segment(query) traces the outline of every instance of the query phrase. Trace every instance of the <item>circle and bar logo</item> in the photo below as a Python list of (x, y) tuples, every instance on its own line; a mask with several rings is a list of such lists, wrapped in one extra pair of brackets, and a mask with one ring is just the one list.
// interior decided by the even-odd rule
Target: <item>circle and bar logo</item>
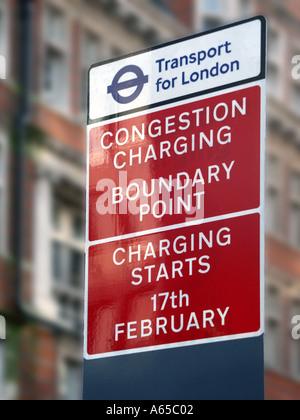
[[(134, 101), (141, 93), (143, 89), (145, 84), (149, 83), (149, 77), (143, 73), (139, 66), (133, 65), (128, 65), (120, 70), (115, 76), (112, 82), (111, 86), (108, 87), (107, 92), (112, 95), (115, 101), (121, 104), (128, 104)], [(136, 77), (128, 80), (121, 81), (122, 77), (129, 73), (133, 73)], [(125, 97), (119, 93), (130, 89), (135, 88), (134, 92)]]

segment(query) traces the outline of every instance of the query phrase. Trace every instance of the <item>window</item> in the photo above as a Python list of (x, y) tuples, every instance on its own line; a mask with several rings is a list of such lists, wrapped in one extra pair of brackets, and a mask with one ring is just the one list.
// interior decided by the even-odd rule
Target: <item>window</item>
[(214, 17), (207, 17), (203, 19), (203, 31), (204, 31), (220, 27), (221, 25), (222, 27), (222, 21), (220, 18)]
[(268, 74), (267, 81), (269, 90), (273, 89), (277, 90), (280, 82), (280, 72), (278, 66), (272, 63), (270, 63), (268, 67)]
[(279, 36), (277, 32), (273, 29), (270, 29), (268, 36), (268, 53), (270, 57), (274, 57), (278, 54), (279, 46)]
[(278, 191), (275, 189), (270, 187), (267, 191), (266, 196), (266, 231), (269, 233), (278, 233), (280, 229), (280, 219), (279, 215), (280, 201), (280, 197)]
[(278, 182), (280, 178), (280, 168), (279, 161), (277, 157), (273, 155), (268, 155), (267, 158), (267, 164), (266, 173), (267, 181), (270, 185), (270, 183), (279, 185)]
[(111, 57), (113, 58), (122, 56), (124, 53), (119, 47), (115, 46), (113, 46), (111, 52)]
[(91, 33), (86, 32), (83, 37), (82, 54), (83, 61), (86, 66), (89, 67), (93, 64), (100, 61), (99, 53), (100, 47), (99, 49), (100, 43), (99, 38)]
[(48, 100), (53, 104), (57, 103), (58, 100), (61, 96), (64, 90), (65, 78), (64, 76), (66, 67), (65, 58), (63, 54), (55, 49), (47, 46), (45, 54), (45, 68), (44, 89)]
[(290, 193), (292, 197), (296, 199), (300, 199), (300, 173), (294, 172), (296, 173), (292, 173), (290, 183)]
[(6, 49), (7, 31), (6, 24), (7, 20), (6, 11), (6, 0), (0, 0), (0, 55), (2, 55), (6, 56)]
[(300, 83), (299, 81), (295, 81), (292, 85), (291, 92), (291, 106), (293, 111), (298, 115), (300, 115)]
[(203, 0), (203, 9), (205, 12), (214, 13), (222, 11), (224, 0)]
[[(292, 338), (291, 347), (291, 375), (294, 379), (299, 380), (300, 378), (300, 340), (293, 340)], [(290, 320), (291, 318), (292, 320), (295, 315), (300, 315), (300, 300), (293, 300), (291, 304), (291, 313)], [(294, 327), (292, 324), (292, 328)]]
[(18, 383), (19, 373), (18, 369), (19, 345), (19, 341), (20, 335), (19, 328), (15, 326), (10, 323), (7, 329), (7, 340), (3, 341), (0, 341), (0, 400), (16, 400), (18, 395)]
[(252, 17), (253, 13), (253, 7), (252, 0), (240, 0), (239, 8), (240, 18), (247, 18)]
[(195, 19), (196, 28), (200, 30), (209, 30), (221, 26), (225, 22), (228, 15), (227, 4), (227, 0), (198, 0), (196, 4)]
[[(7, 0), (0, 0), (0, 56), (2, 56), (2, 65), (7, 66), (8, 54), (8, 23)], [(4, 69), (6, 70), (4, 74), (6, 75), (8, 69)], [(0, 73), (0, 78), (4, 79), (6, 77), (2, 77)]]
[(95, 35), (87, 31), (83, 33), (82, 40), (81, 66), (80, 72), (81, 72), (80, 76), (81, 80), (80, 79), (81, 87), (81, 102), (80, 106), (82, 113), (87, 113), (87, 81), (88, 71), (91, 65), (97, 62), (101, 61), (102, 57), (100, 53), (100, 39)]
[(266, 319), (265, 346), (265, 363), (268, 368), (276, 369), (277, 370), (280, 366), (280, 326), (278, 321), (273, 319)]
[(279, 235), (281, 232), (281, 201), (280, 164), (278, 158), (270, 154), (267, 158), (266, 183), (266, 231), (272, 234)]
[(269, 285), (266, 290), (266, 322), (265, 345), (265, 358), (266, 366), (270, 368), (276, 369), (280, 368), (281, 364), (281, 349), (280, 345), (281, 341), (281, 333), (280, 316), (281, 312), (280, 303), (280, 293), (276, 286)]
[(284, 54), (284, 48), (286, 48), (285, 44), (286, 40), (285, 35), (275, 26), (270, 26), (268, 33), (268, 72), (267, 85), (269, 94), (277, 99), (283, 98), (283, 91), (284, 87), (283, 80), (283, 63), (281, 58)]
[(43, 83), (43, 92), (47, 103), (63, 110), (67, 110), (69, 103), (69, 90), (68, 59), (69, 55), (68, 40), (68, 22), (64, 13), (60, 9), (50, 6), (45, 9), (45, 31), (44, 60)]
[(1, 225), (0, 234), (0, 255), (4, 255), (6, 250), (6, 228), (5, 230), (6, 222), (6, 201), (7, 203), (6, 196), (6, 171), (7, 157), (6, 144), (4, 136), (0, 130), (0, 227)]
[(298, 117), (300, 116), (300, 50), (299, 44), (292, 41), (289, 47), (290, 51), (291, 73), (292, 77), (290, 79), (291, 83), (290, 84), (289, 105), (292, 112)]
[(0, 55), (5, 55), (5, 51), (4, 44), (5, 37), (4, 36), (6, 31), (5, 30), (5, 20), (4, 9), (3, 4), (4, 4), (3, 0), (0, 0)]
[(289, 236), (289, 240), (290, 244), (296, 247), (300, 247), (300, 205), (298, 204), (292, 203), (290, 210), (290, 223)]
[(203, 30), (208, 30), (216, 28), (222, 26), (224, 23), (226, 18), (224, 13), (227, 9), (227, 2), (224, 0), (204, 0), (202, 8), (203, 17), (203, 21), (202, 26)]
[(300, 248), (300, 173), (295, 172), (291, 174), (290, 181), (290, 206), (289, 229), (289, 242), (292, 246)]
[(168, 5), (168, 1), (164, 0), (150, 0), (151, 3), (160, 9), (165, 12), (169, 12), (170, 11)]
[(280, 307), (280, 296), (279, 291), (276, 287), (272, 285), (268, 285), (266, 295), (266, 312), (270, 318), (271, 317), (276, 318), (278, 315), (278, 311)]
[(72, 287), (79, 288), (82, 286), (83, 267), (83, 256), (82, 252), (74, 249), (68, 245), (64, 245), (60, 242), (55, 239), (52, 243), (52, 278), (58, 283), (67, 285)]
[(84, 220), (83, 215), (80, 210), (80, 202), (78, 207), (74, 204), (66, 202), (60, 197), (55, 196), (52, 214), (51, 253), (51, 275), (53, 286), (53, 293), (59, 309), (59, 316), (61, 321), (74, 329), (80, 328), (82, 321), (82, 294), (84, 278)]
[(70, 401), (82, 399), (82, 365), (76, 361), (70, 360), (65, 360), (65, 385), (64, 400)]
[(54, 43), (60, 44), (64, 41), (66, 37), (65, 24), (65, 19), (63, 14), (60, 10), (55, 8), (56, 7), (49, 6), (47, 10), (46, 17), (46, 36), (48, 40)]

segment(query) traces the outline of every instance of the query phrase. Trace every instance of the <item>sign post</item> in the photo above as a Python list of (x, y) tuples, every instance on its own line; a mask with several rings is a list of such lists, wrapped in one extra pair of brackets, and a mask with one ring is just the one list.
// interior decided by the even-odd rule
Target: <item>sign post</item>
[(88, 144), (86, 279), (84, 352), (84, 399), (90, 399), (263, 399), (264, 249), (264, 168), (266, 93), (265, 81), (266, 23), (264, 18), (258, 17), (118, 59), (95, 65), (90, 69)]

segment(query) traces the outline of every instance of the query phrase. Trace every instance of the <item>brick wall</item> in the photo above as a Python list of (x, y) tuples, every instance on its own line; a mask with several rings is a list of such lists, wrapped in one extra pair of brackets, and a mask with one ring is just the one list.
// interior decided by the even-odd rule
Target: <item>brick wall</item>
[(0, 258), (0, 291), (1, 289), (0, 298), (0, 305), (1, 311), (6, 312), (10, 312), (9, 313), (13, 311), (15, 307), (15, 296), (14, 279), (13, 275), (14, 271), (13, 264), (10, 262)]
[(166, 4), (167, 4), (171, 12), (185, 25), (192, 27), (193, 22), (193, 18), (194, 2), (193, 0), (166, 0)]
[(19, 398), (22, 400), (51, 400), (55, 398), (56, 391), (56, 360), (57, 356), (56, 351), (56, 343), (53, 334), (45, 329), (30, 326), (26, 326), (21, 333), (20, 346), (20, 364), (19, 368), (20, 376)]
[(300, 20), (300, 13), (299, 0), (285, 0), (285, 6), (290, 13), (297, 19)]
[(300, 390), (300, 384), (292, 381), (281, 376), (273, 372), (267, 371), (265, 373), (265, 400), (299, 400)]
[(268, 265), (271, 266), (276, 267), (282, 271), (293, 277), (300, 278), (300, 255), (298, 251), (293, 249), (286, 246), (282, 243), (273, 238), (268, 237), (266, 241), (266, 256)]
[(85, 144), (86, 134), (85, 129), (80, 125), (76, 125), (62, 116), (51, 110), (40, 105), (34, 109), (33, 116), (33, 121), (35, 125), (49, 136), (55, 139), (59, 139), (61, 143), (65, 145), (70, 147), (76, 151), (83, 153), (87, 152), (86, 151), (86, 142)]

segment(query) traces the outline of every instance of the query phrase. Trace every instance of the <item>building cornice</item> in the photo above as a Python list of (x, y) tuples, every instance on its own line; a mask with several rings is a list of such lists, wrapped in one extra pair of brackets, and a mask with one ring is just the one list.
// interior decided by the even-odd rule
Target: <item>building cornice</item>
[(147, 0), (88, 0), (89, 3), (100, 8), (109, 19), (117, 21), (122, 24), (126, 31), (139, 37), (143, 42), (145, 46), (151, 45), (168, 40), (185, 36), (187, 32), (186, 28), (173, 18), (171, 14), (163, 13), (156, 7)]

